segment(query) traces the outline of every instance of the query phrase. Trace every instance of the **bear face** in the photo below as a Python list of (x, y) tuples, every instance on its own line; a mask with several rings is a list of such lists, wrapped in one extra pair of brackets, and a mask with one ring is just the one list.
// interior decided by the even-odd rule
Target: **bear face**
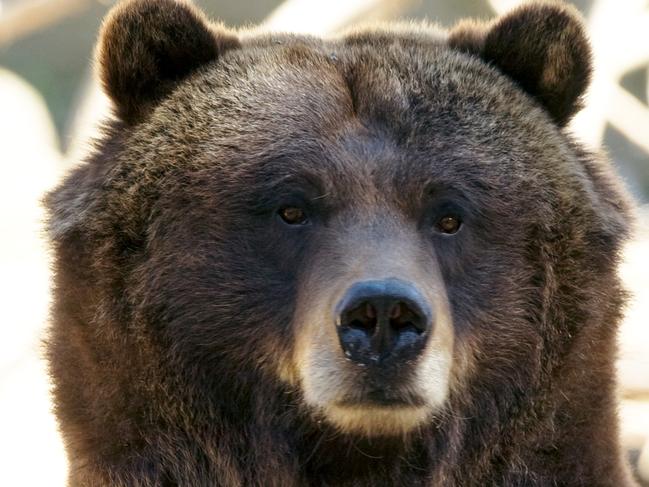
[[(552, 4), (531, 5), (487, 25), (463, 23), (447, 34), (425, 26), (380, 27), (352, 32), (331, 40), (283, 35), (234, 34), (211, 24), (185, 3), (137, 0), (120, 5), (105, 24), (98, 54), (102, 79), (115, 104), (117, 119), (109, 125), (92, 161), (76, 170), (48, 199), (57, 261), (57, 293), (50, 349), (58, 413), (73, 461), (88, 462), (98, 474), (78, 479), (145, 479), (203, 485), (216, 480), (225, 485), (252, 484), (269, 475), (280, 485), (327, 482), (373, 482), (489, 483), (588, 479), (570, 460), (554, 466), (545, 451), (566, 451), (599, 435), (615, 444), (615, 419), (611, 400), (614, 327), (623, 298), (615, 273), (618, 250), (627, 232), (627, 205), (607, 167), (578, 147), (562, 129), (577, 108), (589, 74), (589, 51), (578, 20), (569, 9)], [(617, 447), (598, 448), (592, 443), (580, 464), (619, 481), (628, 481)], [(392, 454), (390, 461), (340, 464), (335, 450), (355, 442)], [(585, 410), (597, 411), (603, 422), (576, 431), (567, 423)], [(306, 438), (326, 438), (316, 461)], [(250, 447), (253, 461), (238, 451)], [(453, 473), (447, 467), (467, 462)]]

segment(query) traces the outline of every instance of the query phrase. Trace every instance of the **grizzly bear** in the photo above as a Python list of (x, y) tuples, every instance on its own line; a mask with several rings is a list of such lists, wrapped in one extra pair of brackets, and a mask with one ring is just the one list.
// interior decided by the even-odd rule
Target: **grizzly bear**
[(93, 154), (47, 197), (50, 235), (55, 253), (55, 299), (48, 348), (56, 411), (70, 460), (70, 486), (633, 486), (618, 440), (614, 372), (615, 338), (625, 294), (616, 275), (620, 249), (628, 233), (631, 208), (608, 163), (579, 146), (566, 128), (589, 82), (590, 51), (581, 21), (572, 8), (554, 3), (530, 3), (490, 23), (463, 22), (446, 32), (424, 24), (375, 25), (329, 38), (230, 30), (210, 22), (190, 4), (169, 0), (132, 0), (119, 4), (105, 21), (98, 48), (99, 75), (115, 107)]

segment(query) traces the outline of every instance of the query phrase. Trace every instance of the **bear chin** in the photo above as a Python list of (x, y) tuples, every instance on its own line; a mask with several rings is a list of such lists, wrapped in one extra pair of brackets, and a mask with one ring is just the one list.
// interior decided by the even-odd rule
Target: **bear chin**
[(366, 437), (405, 436), (414, 432), (423, 425), (428, 423), (434, 414), (430, 406), (392, 405), (387, 406), (367, 404), (351, 405), (341, 405), (337, 404), (324, 407), (321, 414), (327, 422), (343, 433), (358, 435)]

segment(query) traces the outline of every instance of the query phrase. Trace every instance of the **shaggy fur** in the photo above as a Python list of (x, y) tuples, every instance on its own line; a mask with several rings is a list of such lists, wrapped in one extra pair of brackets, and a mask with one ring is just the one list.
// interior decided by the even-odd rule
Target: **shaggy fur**
[[(614, 373), (615, 338), (624, 296), (616, 273), (620, 247), (628, 233), (629, 207), (608, 163), (580, 148), (562, 128), (577, 108), (589, 74), (589, 53), (581, 24), (572, 10), (553, 4), (530, 4), (488, 25), (462, 24), (448, 34), (423, 24), (360, 29), (326, 41), (304, 36), (236, 34), (212, 26), (190, 6), (168, 0), (134, 0), (118, 5), (105, 24), (98, 53), (101, 76), (118, 116), (107, 124), (93, 156), (48, 196), (49, 230), (55, 253), (55, 299), (48, 347), (56, 408), (70, 460), (71, 486), (299, 486), (303, 485), (504, 486), (633, 486), (618, 444)], [(337, 418), (326, 407), (326, 392), (363, 390), (363, 375), (342, 359), (327, 312), (343, 290), (368, 272), (405, 274), (439, 309), (430, 347), (439, 347), (420, 364), (412, 387), (437, 389), (441, 404), (429, 404), (429, 414), (404, 418), (386, 408), (366, 408), (364, 417)], [(286, 205), (306, 207), (310, 224), (289, 227), (277, 217), (277, 209)], [(462, 218), (462, 229), (452, 237), (434, 232), (435, 222), (449, 210)], [(444, 351), (451, 358), (448, 370), (440, 366)], [(305, 395), (307, 381), (318, 390)]]

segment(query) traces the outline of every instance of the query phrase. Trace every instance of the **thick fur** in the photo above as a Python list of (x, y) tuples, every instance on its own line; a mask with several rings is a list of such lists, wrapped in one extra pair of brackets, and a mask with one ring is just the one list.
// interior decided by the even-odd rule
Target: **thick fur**
[(487, 62), (492, 64), (516, 81), (522, 88), (537, 99), (547, 109), (558, 125), (564, 126), (581, 106), (580, 98), (588, 84), (591, 72), (591, 53), (579, 15), (573, 7), (557, 3), (539, 4), (535, 9), (524, 6), (489, 24), (479, 24), (472, 21), (461, 22), (450, 33), (448, 45), (478, 55)]
[(162, 98), (168, 95), (175, 85), (197, 68), (217, 59), (225, 50), (239, 46), (237, 38), (221, 27), (210, 25), (201, 12), (188, 3), (171, 0), (140, 0), (136, 2), (125, 2), (114, 8), (104, 22), (97, 57), (103, 86), (110, 97), (114, 100), (118, 116), (123, 120), (132, 124), (142, 120)]
[[(576, 108), (588, 74), (588, 50), (575, 14), (553, 4), (532, 4), (472, 33), (466, 24), (449, 35), (424, 25), (366, 28), (329, 40), (287, 35), (228, 34), (225, 44), (213, 43), (214, 28), (189, 6), (166, 1), (138, 0), (119, 5), (104, 29), (99, 51), (103, 79), (119, 119), (108, 122), (94, 154), (47, 197), (55, 262), (55, 300), (48, 348), (56, 408), (70, 460), (71, 486), (299, 486), (303, 485), (504, 486), (633, 486), (618, 444), (614, 372), (615, 338), (624, 297), (616, 271), (621, 246), (628, 233), (629, 206), (607, 162), (581, 149), (561, 127)], [(402, 434), (370, 436), (348, 430), (305, 402), (301, 356), (314, 340), (332, 354), (338, 353), (312, 331), (324, 298), (367, 261), (405, 266), (444, 294), (452, 326), (452, 364), (445, 403)], [(429, 232), (438, 195), (459, 202), (464, 212), (463, 229), (451, 239)], [(275, 217), (277, 205), (294, 198), (297, 187), (308, 203), (313, 224), (299, 229), (286, 227)], [(134, 44), (139, 57), (124, 57)]]

